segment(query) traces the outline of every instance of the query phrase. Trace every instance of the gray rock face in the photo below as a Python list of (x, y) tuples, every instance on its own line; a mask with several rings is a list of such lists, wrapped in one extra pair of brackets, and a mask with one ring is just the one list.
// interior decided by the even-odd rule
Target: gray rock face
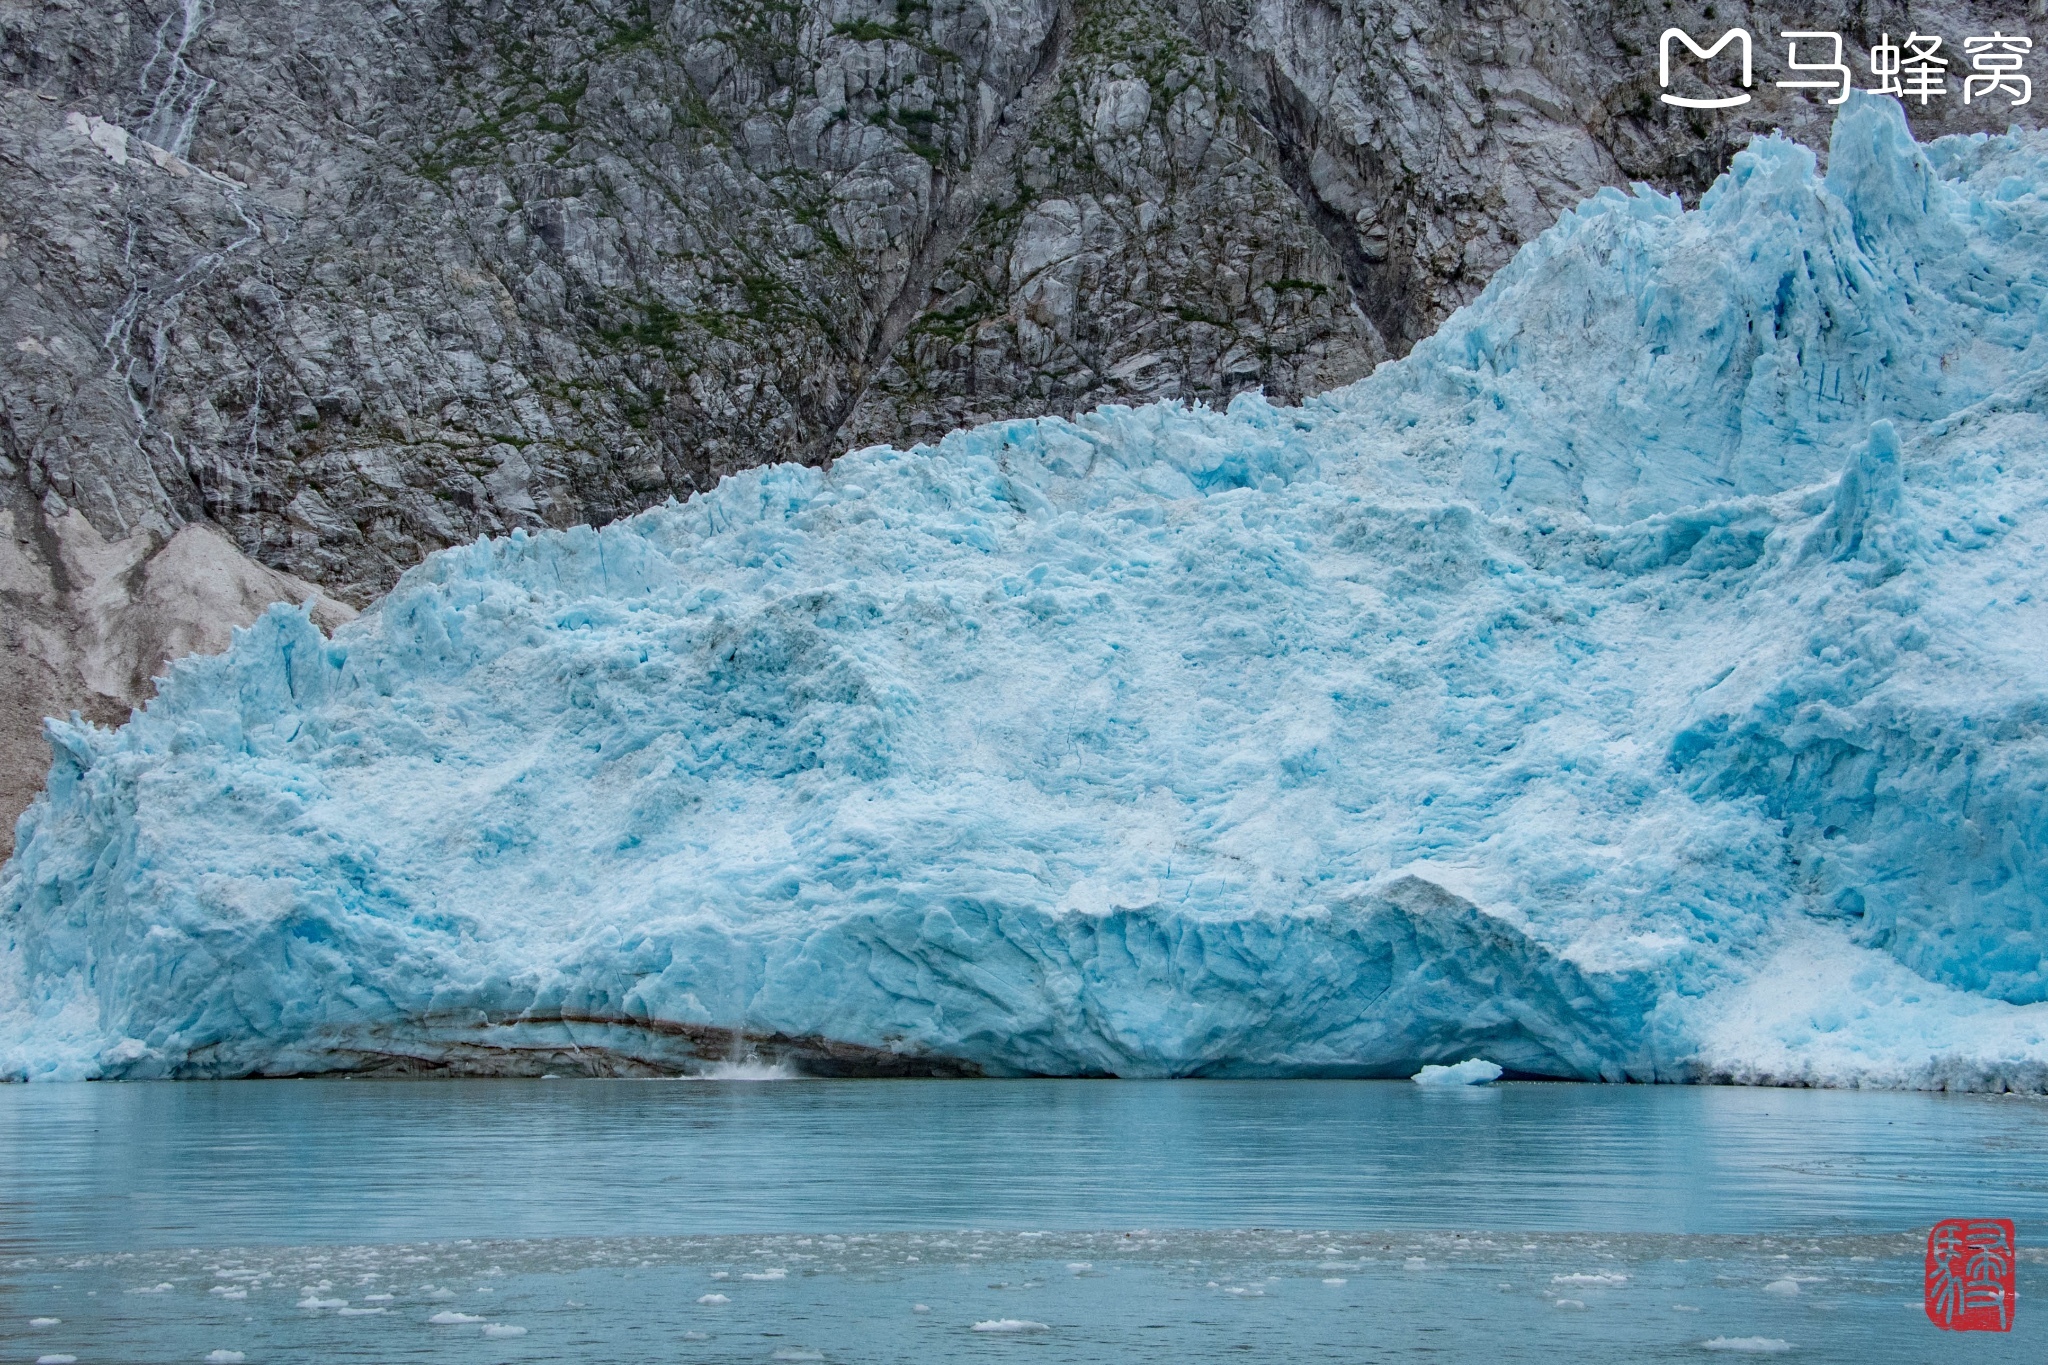
[[(0, 0), (0, 494), (15, 558), (0, 591), (17, 663), (1, 679), (0, 817), (10, 822), (44, 767), (32, 716), (73, 707), (110, 718), (145, 695), (165, 642), (214, 643), (272, 592), (362, 606), (432, 549), (516, 526), (605, 521), (767, 460), (824, 460), (853, 445), (928, 438), (965, 423), (1167, 397), (1218, 402), (1254, 385), (1287, 400), (1351, 380), (1427, 333), (1560, 210), (1602, 185), (1634, 179), (1697, 192), (1753, 131), (1777, 126), (1821, 146), (1830, 113), (1810, 92), (1776, 90), (1785, 22), (1842, 31), (1859, 74), (1878, 35), (1837, 0), (1798, 13), (1626, 2), (1455, 4), (1418, 0), (571, 0)], [(1739, 111), (1703, 113), (1657, 103), (1657, 38), (1672, 23), (1704, 38), (1740, 23), (1758, 35), (1756, 100)], [(107, 607), (193, 558), (167, 555), (187, 527), (218, 528), (236, 592), (159, 589), (155, 617)], [(1906, 6), (1883, 27), (1964, 37), (2016, 16), (1977, 3)], [(1923, 133), (2002, 126), (2035, 110), (1949, 96), (1912, 112)], [(131, 562), (110, 581), (74, 563), (84, 528)], [(79, 662), (94, 650), (130, 661), (118, 670)]]

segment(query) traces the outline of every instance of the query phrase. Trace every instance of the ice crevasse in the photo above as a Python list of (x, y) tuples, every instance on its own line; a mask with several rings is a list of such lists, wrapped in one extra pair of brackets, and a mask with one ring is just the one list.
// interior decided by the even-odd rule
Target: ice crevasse
[(2048, 136), (1912, 140), (1897, 104), (1858, 96), (1839, 116), (1826, 168), (1787, 140), (1755, 142), (1692, 211), (1651, 190), (1602, 191), (1544, 234), (1411, 356), (1296, 410), (1243, 396), (1223, 412), (1167, 405), (990, 425), (909, 450), (859, 450), (827, 469), (768, 467), (606, 528), (507, 536), (437, 553), (330, 640), (297, 611), (275, 608), (221, 656), (183, 660), (124, 728), (52, 721), (53, 769), (0, 882), (0, 1073), (13, 1079), (274, 1074), (357, 1068), (684, 1071), (739, 1051), (819, 1072), (1174, 1075), (1396, 1075), (1473, 1056), (1556, 1077), (2034, 1089), (2048, 1085), (2048, 340)]

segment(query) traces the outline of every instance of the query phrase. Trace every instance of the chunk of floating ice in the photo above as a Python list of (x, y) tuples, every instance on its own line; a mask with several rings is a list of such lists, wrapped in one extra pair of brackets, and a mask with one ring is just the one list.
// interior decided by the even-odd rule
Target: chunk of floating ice
[(48, 1354), (37, 1357), (35, 1365), (77, 1365), (78, 1358), (74, 1355), (66, 1354)]
[(1264, 1291), (1256, 1287), (1243, 1287), (1231, 1286), (1223, 1288), (1222, 1292), (1227, 1295), (1238, 1297), (1264, 1297)]
[(1413, 1272), (1428, 1269), (1428, 1263), (1424, 1257), (1408, 1257), (1404, 1263), (1404, 1268)]
[(395, 1295), (387, 1293), (364, 1295), (364, 1303), (388, 1303), (394, 1301)]
[(1066, 1268), (1069, 1272), (1077, 1275), (1092, 1269), (1092, 1263), (1084, 1261), (1068, 1262)]
[(1485, 1059), (1473, 1058), (1453, 1065), (1425, 1065), (1411, 1078), (1415, 1083), (1428, 1086), (1465, 1086), (1489, 1084), (1499, 1079), (1504, 1069)]
[(310, 1296), (298, 1301), (295, 1306), (304, 1309), (326, 1309), (331, 1308), (338, 1309), (344, 1307), (348, 1303), (345, 1299)]
[(170, 1292), (174, 1286), (169, 1282), (163, 1282), (152, 1286), (138, 1287), (127, 1291), (136, 1294), (160, 1294)]
[(777, 1349), (773, 1354), (772, 1359), (784, 1361), (821, 1361), (825, 1358), (822, 1352), (805, 1348), (794, 1348), (786, 1347)]
[(1782, 1339), (1759, 1337), (1745, 1337), (1739, 1338), (1717, 1337), (1701, 1343), (1702, 1348), (1707, 1350), (1749, 1353), (1784, 1353), (1794, 1349), (1792, 1344)]
[(729, 1278), (729, 1272), (722, 1270), (711, 1272), (710, 1278), (715, 1281), (724, 1280)]
[(431, 1316), (427, 1321), (435, 1325), (456, 1325), (480, 1323), (484, 1320), (482, 1316), (467, 1314), (452, 1310), (444, 1310)]
[(731, 1302), (729, 1297), (719, 1293), (707, 1293), (696, 1300), (700, 1305), (713, 1306), (723, 1305)]
[(387, 1309), (381, 1307), (344, 1307), (338, 1310), (337, 1316), (347, 1317), (377, 1315), (385, 1313)]
[(697, 1331), (687, 1331), (682, 1334), (681, 1339), (687, 1341), (705, 1341), (710, 1339), (709, 1334)]
[(912, 1306), (911, 1311), (915, 1314), (928, 1314), (932, 1311), (929, 1306), (921, 1303), (917, 1303)]
[(1695, 1306), (1680, 1304), (1672, 1304), (1672, 1311), (1694, 1313), (1702, 1311), (1701, 1309)]
[(442, 1300), (451, 1299), (457, 1296), (455, 1291), (445, 1288), (428, 1286), (423, 1291), (425, 1297), (434, 1300)]
[(485, 1325), (481, 1330), (483, 1337), (496, 1339), (520, 1337), (527, 1334), (528, 1329), (524, 1326), (496, 1324)]
[(217, 1349), (208, 1353), (204, 1359), (207, 1365), (242, 1365), (246, 1358), (244, 1353), (236, 1350)]
[(787, 1275), (787, 1270), (779, 1268), (772, 1268), (757, 1272), (746, 1272), (742, 1274), (741, 1278), (752, 1281), (771, 1281), (784, 1279)]
[(53, 1317), (36, 1317), (30, 1319), (29, 1326), (37, 1328), (46, 1328), (61, 1324), (61, 1319)]
[(972, 1324), (970, 1330), (985, 1333), (1030, 1333), (1051, 1331), (1049, 1325), (1039, 1322), (1022, 1319), (1006, 1318), (982, 1321)]
[(1765, 1292), (1787, 1295), (1798, 1295), (1801, 1291), (1798, 1282), (1791, 1278), (1782, 1278), (1766, 1284), (1763, 1288)]
[(1341, 1286), (1349, 1282), (1345, 1277), (1329, 1277), (1322, 1280), (1322, 1283), (1329, 1286)]
[(1629, 1278), (1627, 1274), (1613, 1273), (1595, 1273), (1591, 1274), (1576, 1273), (1551, 1276), (1551, 1283), (1578, 1286), (1614, 1286), (1626, 1283)]
[(1555, 1306), (1560, 1309), (1573, 1310), (1583, 1310), (1586, 1306), (1583, 1301), (1575, 1299), (1561, 1298), (1555, 1300)]

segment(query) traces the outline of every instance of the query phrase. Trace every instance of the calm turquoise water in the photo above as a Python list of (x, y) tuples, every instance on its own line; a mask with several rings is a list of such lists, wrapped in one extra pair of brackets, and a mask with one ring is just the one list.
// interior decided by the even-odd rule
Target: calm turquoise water
[[(1445, 1093), (1401, 1083), (843, 1082), (558, 1081), (328, 1081), (0, 1087), (0, 1360), (198, 1361), (217, 1350), (268, 1360), (598, 1361), (1275, 1360), (1621, 1361), (1724, 1358), (1704, 1343), (1784, 1343), (1796, 1360), (2037, 1361), (2048, 1357), (2048, 1313), (2024, 1301), (2012, 1335), (1943, 1335), (1919, 1311), (1919, 1258), (1926, 1225), (1952, 1215), (2016, 1218), (2023, 1248), (2048, 1244), (2048, 1105), (2003, 1097), (1519, 1084)], [(2044, 1262), (2026, 1253), (2021, 1292), (2038, 1291)]]

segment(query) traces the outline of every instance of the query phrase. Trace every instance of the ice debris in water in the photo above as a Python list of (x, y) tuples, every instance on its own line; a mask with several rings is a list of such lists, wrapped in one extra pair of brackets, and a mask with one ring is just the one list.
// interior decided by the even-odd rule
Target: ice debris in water
[(242, 1365), (246, 1358), (245, 1353), (236, 1350), (224, 1349), (216, 1349), (208, 1353), (204, 1358), (208, 1365)]
[(52, 721), (53, 768), (0, 882), (0, 1076), (59, 1078), (299, 1073), (389, 1061), (550, 1071), (555, 1056), (688, 1072), (748, 1046), (771, 1064), (1021, 1073), (1410, 1076), (1426, 1058), (1482, 1055), (1519, 1072), (1560, 1076), (2041, 1089), (2048, 1074), (2048, 922), (2038, 870), (2048, 852), (2048, 437), (2041, 302), (2048, 279), (2048, 135), (1912, 140), (1896, 102), (1856, 95), (1838, 115), (1825, 176), (1794, 142), (1756, 140), (1691, 212), (1661, 193), (1607, 189), (1561, 218), (1409, 357), (1294, 410), (1242, 395), (1224, 412), (1169, 404), (989, 425), (906, 451), (875, 447), (818, 468), (766, 467), (609, 527), (505, 536), (437, 553), (330, 641), (299, 612), (274, 608), (221, 656), (178, 662), (151, 704), (118, 731)]
[(981, 1321), (972, 1324), (970, 1330), (983, 1333), (1028, 1333), (1047, 1332), (1052, 1329), (1045, 1323), (1023, 1319), (1006, 1318)]
[(427, 1319), (430, 1324), (439, 1325), (459, 1325), (480, 1323), (484, 1321), (483, 1316), (467, 1314), (452, 1310), (444, 1310), (436, 1313)]
[(496, 1339), (520, 1337), (527, 1334), (528, 1329), (523, 1326), (500, 1324), (487, 1324), (480, 1330), (483, 1337)]
[(1705, 1350), (1745, 1353), (1783, 1353), (1793, 1350), (1793, 1344), (1783, 1339), (1755, 1336), (1735, 1338), (1718, 1337), (1702, 1341), (1701, 1346)]
[(1481, 1058), (1472, 1058), (1452, 1065), (1425, 1065), (1411, 1078), (1415, 1083), (1427, 1086), (1473, 1086), (1491, 1084), (1503, 1074), (1503, 1067)]

